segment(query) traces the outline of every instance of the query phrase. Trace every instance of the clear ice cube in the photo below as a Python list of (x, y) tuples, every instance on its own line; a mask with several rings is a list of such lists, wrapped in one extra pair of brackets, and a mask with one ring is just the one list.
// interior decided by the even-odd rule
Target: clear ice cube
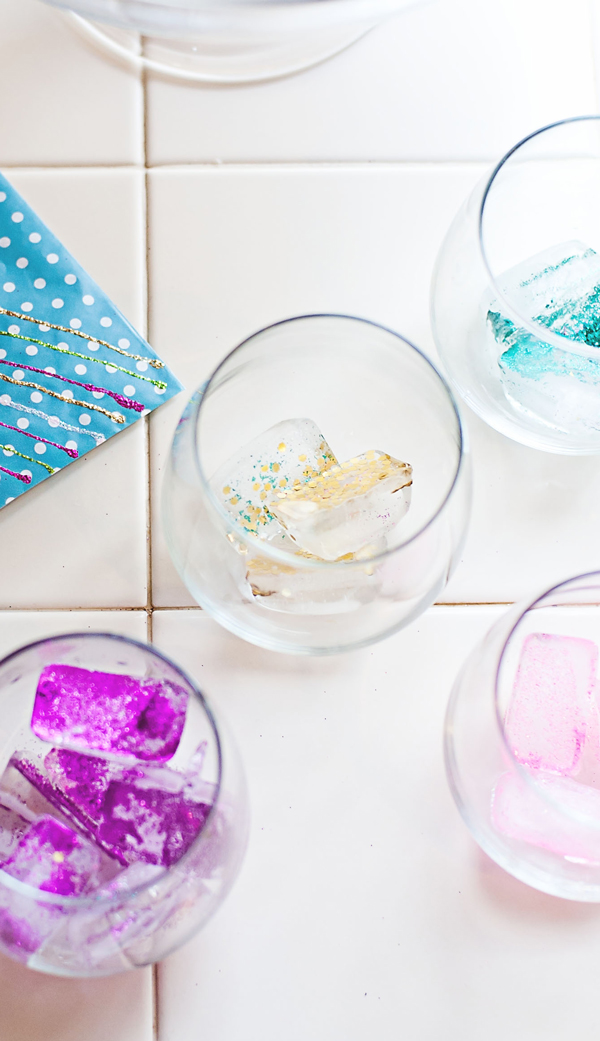
[(269, 502), (269, 508), (299, 549), (325, 560), (333, 561), (357, 552), (390, 532), (404, 516), (409, 508), (412, 482), (412, 467), (380, 451), (370, 450), (341, 464), (332, 464), (306, 481), (299, 480), (284, 488), (278, 489), (275, 498)]
[[(600, 256), (582, 243), (574, 241), (555, 246), (527, 260), (498, 278), (499, 287), (517, 313), (543, 327), (574, 342), (574, 349), (563, 350), (550, 344), (522, 327), (505, 314), (501, 300), (492, 301), (487, 310), (487, 324), (505, 393), (516, 409), (566, 433), (585, 427), (593, 430), (600, 429), (600, 358), (587, 357), (590, 348), (600, 348)], [(577, 353), (578, 343), (585, 353)]]
[(41, 673), (37, 687), (31, 725), (37, 737), (54, 745), (87, 748), (119, 755), (130, 755), (142, 760), (165, 761), (173, 756), (179, 744), (185, 721), (188, 693), (170, 681), (140, 680), (130, 676), (92, 671), (63, 664), (46, 666)]
[(568, 775), (576, 771), (583, 751), (588, 725), (596, 708), (594, 696), (598, 651), (595, 642), (582, 638), (531, 632), (524, 641), (510, 701), (506, 712), (505, 727), (507, 739), (518, 761), (532, 768)]
[(285, 545), (285, 534), (268, 506), (277, 491), (307, 480), (327, 466), (336, 462), (335, 457), (316, 424), (310, 418), (287, 419), (275, 425), (241, 449), (216, 472), (210, 483), (215, 494), (240, 527), (249, 534)]
[[(284, 564), (258, 555), (250, 558), (247, 563), (246, 582), (253, 598), (260, 599), (264, 606), (273, 610), (320, 614), (354, 608), (358, 604), (367, 602), (377, 595), (381, 585), (375, 564), (370, 563), (371, 558), (385, 551), (386, 545), (385, 538), (355, 554), (349, 554), (340, 563), (346, 565), (353, 561), (360, 565), (356, 567), (319, 568), (309, 569), (294, 566), (292, 561)], [(319, 559), (295, 550), (294, 556), (306, 559)]]
[(600, 864), (600, 791), (570, 778), (542, 771), (534, 771), (530, 778), (519, 776), (513, 772), (502, 774), (493, 791), (491, 814), (493, 826), (500, 832), (513, 839), (543, 848), (577, 862)]

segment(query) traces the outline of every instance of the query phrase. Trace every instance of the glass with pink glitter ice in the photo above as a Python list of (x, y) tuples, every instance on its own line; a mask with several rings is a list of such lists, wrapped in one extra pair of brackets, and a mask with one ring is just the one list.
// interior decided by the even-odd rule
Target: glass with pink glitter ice
[(445, 741), (447, 773), (457, 805), (478, 843), (491, 858), (514, 876), (540, 890), (564, 898), (592, 902), (600, 901), (600, 678), (598, 669), (600, 636), (600, 571), (565, 581), (524, 606), (520, 604), (498, 620), (466, 662), (454, 686), (447, 713)]
[(1, 732), (0, 797), (0, 951), (41, 971), (68, 976), (105, 975), (152, 963), (179, 946), (201, 927), (227, 894), (241, 863), (247, 835), (247, 808), (244, 782), (236, 751), (198, 689), (180, 669), (150, 647), (122, 637), (103, 634), (75, 634), (42, 641), (19, 650), (0, 662)]

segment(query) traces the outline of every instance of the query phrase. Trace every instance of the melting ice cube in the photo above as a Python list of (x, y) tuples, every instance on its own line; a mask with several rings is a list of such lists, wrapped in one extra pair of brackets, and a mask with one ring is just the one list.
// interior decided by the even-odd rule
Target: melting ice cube
[(574, 773), (582, 755), (589, 720), (596, 709), (594, 694), (598, 649), (593, 641), (580, 638), (532, 632), (524, 641), (510, 702), (506, 714), (505, 727), (507, 738), (516, 758), (522, 763), (534, 768), (566, 775)]
[(600, 864), (600, 791), (569, 778), (541, 771), (532, 771), (530, 776), (519, 776), (515, 773), (505, 773), (497, 780), (492, 799), (492, 822), (497, 830), (513, 839), (546, 849), (575, 861)]
[(298, 481), (290, 487), (280, 488), (269, 505), (270, 510), (300, 549), (326, 560), (336, 560), (360, 550), (392, 530), (409, 509), (412, 480), (412, 467), (384, 453), (371, 450), (342, 464), (332, 464), (305, 482)]
[(297, 482), (304, 482), (327, 466), (337, 461), (314, 421), (302, 418), (282, 421), (269, 429), (240, 450), (219, 469), (210, 482), (215, 494), (242, 529), (248, 533), (268, 540), (285, 540), (284, 532), (270, 510), (269, 505), (277, 491), (292, 487)]
[(189, 780), (186, 774), (158, 766), (126, 768), (119, 764), (63, 749), (53, 749), (45, 758), (43, 770), (23, 756), (16, 756), (11, 762), (44, 796), (50, 804), (80, 826), (100, 848), (124, 866), (140, 861), (169, 867), (184, 855), (207, 820), (212, 805), (189, 798), (190, 791)]
[(184, 689), (169, 681), (139, 680), (131, 676), (91, 671), (70, 665), (49, 665), (44, 668), (38, 682), (31, 724), (33, 732), (44, 741), (61, 746), (85, 747), (115, 754), (131, 755), (141, 760), (165, 761), (172, 757), (178, 746), (184, 726), (188, 695)]
[(543, 341), (543, 328), (538, 337), (516, 323), (503, 312), (502, 301), (495, 301), (488, 306), (487, 321), (506, 394), (517, 408), (558, 429), (572, 431), (582, 425), (600, 430), (600, 350), (598, 359), (586, 356), (590, 352), (577, 353), (577, 344), (584, 348), (600, 348), (600, 256), (580, 242), (573, 241), (553, 247), (531, 258), (510, 270), (498, 279), (500, 289), (518, 314), (574, 342), (574, 349), (564, 350)]

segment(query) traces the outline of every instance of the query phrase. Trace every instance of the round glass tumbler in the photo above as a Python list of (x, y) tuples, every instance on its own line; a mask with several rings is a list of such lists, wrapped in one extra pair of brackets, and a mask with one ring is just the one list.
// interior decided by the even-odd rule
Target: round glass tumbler
[[(257, 645), (290, 653), (325, 654), (375, 642), (409, 623), (434, 601), (448, 579), (462, 546), (470, 503), (469, 469), (459, 411), (445, 382), (427, 358), (400, 336), (371, 322), (345, 316), (319, 315), (289, 319), (253, 335), (230, 353), (188, 403), (176, 431), (163, 492), (164, 525), (173, 560), (195, 600), (227, 628)], [(299, 459), (303, 482), (311, 473), (318, 489), (318, 462), (308, 471), (315, 443), (322, 448), (321, 473), (337, 461), (353, 470), (383, 464), (412, 466), (409, 509), (391, 529), (383, 521), (387, 499), (370, 530), (368, 546), (355, 542), (354, 519), (344, 528), (341, 513), (319, 508), (316, 524), (333, 524), (327, 552), (316, 547), (306, 531), (289, 538), (276, 523), (258, 534), (252, 518), (280, 494), (282, 485), (292, 485)], [(255, 462), (258, 478), (251, 489), (246, 480)], [(261, 455), (262, 435), (274, 444)], [(298, 509), (317, 510), (313, 504), (301, 503)]]
[(248, 818), (245, 784), (236, 751), (195, 684), (173, 663), (148, 646), (120, 636), (87, 633), (53, 637), (22, 648), (0, 662), (1, 734), (0, 819), (0, 951), (40, 971), (63, 976), (102, 976), (154, 963), (181, 945), (200, 928), (225, 897), (238, 872), (246, 845)]
[(451, 382), (467, 402), (488, 424), (517, 441), (539, 449), (570, 454), (600, 453), (600, 116), (567, 120), (539, 130), (513, 148), (474, 191), (453, 222), (439, 256), (432, 286), (432, 323), (439, 352)]
[(520, 880), (540, 890), (563, 898), (592, 902), (600, 901), (600, 686), (597, 676), (600, 628), (600, 571), (568, 580), (526, 604), (517, 605), (496, 623), (466, 661), (453, 689), (446, 718), (445, 749), (448, 778), (457, 806), (478, 844), (499, 865)]

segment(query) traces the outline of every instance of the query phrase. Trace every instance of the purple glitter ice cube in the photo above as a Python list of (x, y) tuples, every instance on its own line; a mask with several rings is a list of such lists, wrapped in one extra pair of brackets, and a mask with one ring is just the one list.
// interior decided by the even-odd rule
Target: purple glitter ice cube
[(179, 744), (185, 721), (188, 695), (184, 689), (169, 681), (146, 680), (142, 681), (130, 676), (92, 671), (70, 665), (49, 665), (44, 668), (38, 682), (31, 724), (33, 732), (44, 741), (60, 746), (83, 747), (109, 753), (133, 756), (140, 760), (164, 762), (173, 756)]
[(13, 765), (43, 794), (50, 804), (84, 829), (100, 848), (124, 866), (139, 862), (170, 867), (185, 854), (205, 823), (211, 808), (210, 803), (193, 798), (188, 775), (160, 766), (126, 768), (119, 764), (63, 749), (53, 749), (44, 760), (44, 772), (24, 757), (13, 758)]
[(50, 816), (44, 815), (31, 825), (21, 839), (12, 855), (2, 865), (2, 870), (21, 881), (42, 891), (69, 897), (78, 896), (95, 887), (99, 881), (100, 855), (97, 849), (67, 826)]

